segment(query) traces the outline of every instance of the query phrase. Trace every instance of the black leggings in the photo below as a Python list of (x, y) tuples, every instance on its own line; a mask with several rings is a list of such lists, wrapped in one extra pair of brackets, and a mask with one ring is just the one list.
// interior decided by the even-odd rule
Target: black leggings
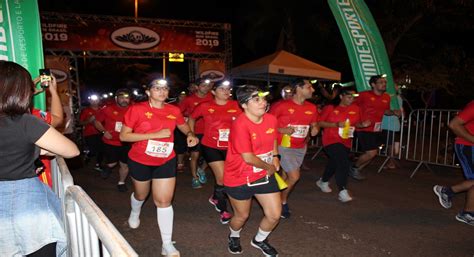
[(37, 251), (34, 252), (26, 256), (29, 257), (56, 257), (56, 242), (55, 242), (44, 246)]
[(349, 157), (349, 151), (351, 150), (340, 143), (336, 143), (323, 147), (328, 156), (329, 160), (322, 178), (322, 182), (326, 182), (335, 174), (336, 179), (336, 183), (339, 189), (342, 190), (346, 188), (347, 182), (347, 178), (351, 167), (351, 163)]
[(218, 202), (216, 207), (222, 211), (226, 211), (227, 213), (227, 202), (226, 197), (225, 190), (224, 186), (219, 185), (215, 184), (214, 189), (213, 198), (217, 200)]

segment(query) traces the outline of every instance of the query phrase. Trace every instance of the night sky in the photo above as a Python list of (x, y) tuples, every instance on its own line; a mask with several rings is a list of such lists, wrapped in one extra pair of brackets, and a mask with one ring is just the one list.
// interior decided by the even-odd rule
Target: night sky
[[(194, 1), (190, 3), (182, 1), (162, 1), (140, 0), (138, 10), (138, 17), (219, 22), (223, 22), (232, 24), (233, 65), (237, 66), (277, 51), (277, 43), (283, 27), (292, 40), (283, 47), (298, 55), (342, 73), (342, 81), (353, 81), (352, 72), (343, 41), (333, 16), (326, 1), (286, 1), (248, 0), (231, 2), (221, 1)], [(461, 88), (474, 81), (474, 76), (466, 73), (474, 67), (473, 40), (466, 36), (474, 33), (474, 1), (457, 1), (453, 0), (437, 1), (384, 1), (366, 0), (377, 23), (386, 44), (391, 41), (395, 46), (389, 54), (394, 74), (400, 78), (409, 75), (418, 88), (429, 87), (433, 84), (441, 88), (436, 94), (434, 106), (444, 106), (454, 96), (460, 96), (459, 105), (463, 105), (474, 96), (474, 91), (468, 91), (461, 94), (462, 90), (448, 93), (444, 86), (453, 88), (452, 84)], [(103, 1), (91, 0), (39, 0), (40, 11), (125, 16), (134, 16), (134, 0)], [(92, 75), (86, 79), (88, 84), (107, 83), (122, 83), (125, 78), (110, 74), (96, 77)], [(169, 68), (187, 82), (187, 65), (177, 64)], [(138, 62), (150, 65), (160, 71), (161, 61), (123, 60), (122, 62)], [(416, 20), (405, 32), (403, 25)], [(445, 72), (448, 76), (440, 76)]]

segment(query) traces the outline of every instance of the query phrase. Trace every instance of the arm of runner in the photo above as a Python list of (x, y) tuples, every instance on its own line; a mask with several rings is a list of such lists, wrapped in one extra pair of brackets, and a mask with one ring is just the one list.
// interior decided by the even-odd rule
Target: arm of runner
[(274, 164), (270, 164), (265, 162), (259, 158), (253, 153), (242, 153), (241, 155), (245, 163), (254, 167), (266, 170), (268, 175), (272, 175), (275, 171), (276, 173), (276, 166), (275, 168)]
[(344, 122), (336, 122), (338, 123), (333, 122), (321, 121), (319, 122), (318, 123), (319, 127), (324, 128), (329, 128), (342, 127), (344, 126)]
[(190, 130), (194, 132), (195, 122), (196, 120), (191, 117), (188, 117), (188, 121), (187, 122), (190, 129)]
[(277, 129), (280, 134), (286, 134), (290, 135), (294, 133), (295, 129), (293, 127), (289, 126), (288, 127), (280, 128)]
[(357, 127), (355, 128), (364, 128), (368, 127), (373, 123), (370, 120), (366, 120), (358, 123), (357, 122), (355, 126)]
[[(280, 159), (279, 155), (280, 156), (278, 152), (278, 144), (276, 139), (274, 143), (273, 158), (273, 165), (276, 169), (276, 171), (279, 171), (280, 169)], [(269, 175), (271, 175), (270, 173)]]
[(312, 123), (310, 124), (311, 128), (311, 135), (312, 137), (316, 136), (319, 132), (319, 127), (317, 122)]
[(134, 133), (132, 128), (127, 127), (126, 125), (122, 125), (121, 131), (119, 136), (121, 141), (126, 142), (135, 142), (147, 140), (152, 139), (168, 138), (171, 136), (171, 132), (169, 128), (162, 129), (156, 132), (148, 133)]
[(53, 78), (49, 87), (49, 91), (51, 95), (51, 125), (52, 127), (56, 127), (62, 124), (64, 119), (64, 114), (61, 102), (59, 95), (57, 91), (57, 84), (56, 79), (54, 76), (50, 76)]
[(181, 132), (187, 136), (187, 143), (188, 147), (192, 147), (198, 144), (199, 143), (199, 139), (195, 136), (194, 132), (192, 131), (187, 123), (184, 123), (180, 125), (177, 125), (177, 127)]
[(454, 118), (453, 118), (449, 124), (449, 128), (454, 132), (454, 134), (472, 143), (474, 143), (474, 135), (470, 134), (468, 130), (464, 126), (466, 122), (457, 116)]

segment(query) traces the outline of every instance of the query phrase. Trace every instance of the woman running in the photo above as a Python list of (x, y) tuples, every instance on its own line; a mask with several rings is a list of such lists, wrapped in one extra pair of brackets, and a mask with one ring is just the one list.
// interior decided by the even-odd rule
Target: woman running
[(266, 113), (267, 107), (267, 102), (264, 97), (268, 94), (260, 91), (256, 86), (247, 85), (240, 88), (237, 92), (237, 99), (244, 112), (232, 124), (224, 172), (224, 185), (234, 211), (234, 215), (230, 222), (230, 234), (228, 238), (228, 250), (233, 254), (240, 254), (242, 250), (240, 243), (240, 233), (249, 216), (252, 200), (254, 196), (263, 208), (264, 216), (260, 223), (257, 235), (251, 240), (251, 245), (260, 250), (267, 256), (278, 256), (277, 251), (268, 243), (267, 238), (279, 222), (281, 211), (281, 203), (280, 192), (274, 174), (280, 167), (277, 146), (277, 121), (274, 116)]
[(226, 197), (224, 193), (223, 175), (224, 173), (224, 162), (226, 157), (229, 138), (229, 134), (232, 123), (242, 112), (237, 102), (233, 100), (229, 100), (231, 96), (231, 89), (230, 82), (226, 80), (215, 83), (211, 92), (214, 96), (214, 100), (209, 102), (205, 102), (198, 105), (191, 114), (188, 121), (190, 128), (194, 131), (195, 121), (202, 117), (204, 122), (204, 134), (201, 142), (203, 155), (204, 158), (211, 168), (215, 177), (215, 183), (213, 195), (208, 200), (220, 214), (220, 223), (227, 224), (230, 220), (232, 216), (227, 210)]
[(176, 159), (173, 147), (173, 131), (176, 127), (187, 136), (187, 146), (193, 146), (197, 144), (198, 140), (185, 122), (179, 108), (164, 102), (168, 98), (169, 88), (165, 80), (153, 80), (146, 91), (149, 101), (136, 104), (130, 107), (124, 118), (124, 123), (120, 135), (120, 139), (125, 142), (134, 142), (129, 153), (129, 167), (134, 187), (134, 191), (131, 196), (131, 211), (128, 221), (130, 228), (137, 228), (140, 223), (139, 217), (142, 206), (151, 189), (154, 203), (157, 207), (157, 218), (162, 240), (162, 255), (169, 256), (180, 256), (179, 252), (172, 243), (173, 221), (174, 212), (171, 203), (174, 193), (176, 181)]
[(352, 87), (341, 87), (337, 101), (333, 104), (329, 104), (323, 109), (320, 120), (319, 126), (324, 129), (322, 137), (323, 148), (329, 157), (329, 161), (322, 177), (317, 181), (316, 185), (325, 193), (329, 193), (333, 191), (329, 186), (329, 180), (335, 173), (336, 179), (336, 183), (339, 190), (338, 199), (342, 202), (350, 202), (352, 198), (347, 189), (347, 179), (351, 166), (351, 162), (349, 158), (349, 154), (352, 142), (353, 134), (355, 127), (360, 128), (366, 127), (370, 125), (370, 121), (360, 122), (360, 111), (357, 105), (352, 104), (356, 95), (356, 90)]

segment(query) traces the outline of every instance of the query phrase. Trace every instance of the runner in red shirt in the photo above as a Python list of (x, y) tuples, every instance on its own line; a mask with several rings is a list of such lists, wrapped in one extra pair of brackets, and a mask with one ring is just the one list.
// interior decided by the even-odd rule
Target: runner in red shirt
[[(318, 118), (317, 106), (305, 100), (311, 98), (314, 91), (312, 84), (308, 80), (298, 79), (290, 84), (293, 93), (292, 98), (281, 102), (277, 106), (270, 108), (270, 113), (274, 115), (278, 121), (278, 141), (279, 143), (278, 150), (282, 157), (281, 162), (281, 166), (287, 175), (286, 182), (289, 186), (281, 193), (282, 201), (282, 209), (281, 218), (290, 218), (290, 210), (287, 202), (289, 194), (294, 188), (300, 177), (300, 168), (303, 162), (307, 147), (308, 135), (315, 136), (318, 132), (317, 122)], [(287, 138), (289, 142), (284, 142), (283, 137)]]
[(269, 93), (260, 92), (257, 86), (246, 85), (237, 90), (237, 99), (244, 111), (232, 124), (224, 172), (224, 185), (234, 211), (234, 215), (230, 222), (230, 234), (228, 240), (228, 250), (233, 254), (240, 254), (242, 250), (240, 243), (240, 232), (250, 214), (253, 195), (261, 205), (265, 215), (260, 223), (258, 233), (251, 241), (251, 245), (259, 249), (267, 256), (278, 256), (277, 251), (267, 242), (267, 237), (279, 222), (281, 211), (281, 200), (278, 186), (273, 174), (279, 169), (279, 163), (277, 143), (277, 121), (273, 115), (265, 113), (267, 106), (267, 102), (264, 97)]
[(367, 127), (358, 129), (356, 135), (360, 144), (360, 150), (365, 153), (361, 154), (356, 163), (351, 168), (351, 172), (348, 174), (358, 181), (366, 178), (359, 173), (377, 154), (379, 146), (383, 144), (383, 137), (381, 131), (381, 127), (382, 119), (384, 114), (388, 116), (394, 115), (401, 116), (401, 110), (390, 110), (390, 96), (385, 92), (387, 82), (384, 75), (377, 75), (370, 78), (369, 83), (373, 90), (361, 92), (354, 103), (359, 106), (361, 115), (361, 120), (368, 124), (368, 120), (370, 123)]
[(196, 107), (190, 116), (188, 122), (191, 129), (194, 129), (195, 121), (201, 117), (204, 122), (204, 133), (201, 141), (203, 157), (211, 168), (214, 174), (216, 183), (213, 194), (208, 200), (220, 214), (220, 220), (222, 224), (227, 224), (232, 216), (227, 210), (227, 206), (223, 183), (224, 163), (227, 151), (229, 134), (232, 123), (236, 118), (242, 112), (237, 102), (230, 99), (231, 88), (229, 80), (217, 82), (213, 85), (212, 93), (214, 96), (214, 100), (200, 104)]
[(323, 147), (329, 158), (329, 161), (322, 177), (317, 181), (316, 185), (325, 193), (329, 193), (333, 191), (329, 186), (329, 180), (335, 173), (336, 179), (336, 183), (339, 189), (338, 199), (343, 202), (350, 202), (352, 198), (347, 189), (347, 179), (351, 166), (351, 162), (349, 156), (353, 135), (355, 128), (362, 128), (369, 125), (371, 121), (360, 122), (360, 109), (357, 105), (351, 104), (353, 103), (356, 92), (354, 87), (342, 87), (339, 91), (339, 96), (336, 96), (337, 102), (325, 106), (320, 117), (319, 126), (324, 128), (322, 138)]
[(149, 194), (151, 189), (154, 202), (157, 208), (157, 218), (162, 240), (162, 255), (169, 256), (179, 256), (179, 252), (174, 246), (172, 241), (173, 223), (174, 212), (171, 204), (175, 190), (176, 178), (176, 159), (173, 147), (173, 132), (176, 127), (187, 136), (187, 146), (193, 146), (197, 144), (198, 140), (185, 121), (179, 109), (175, 106), (164, 102), (168, 98), (169, 88), (165, 80), (155, 79), (149, 85), (146, 91), (149, 101), (136, 104), (129, 108), (125, 115), (124, 122), (119, 138), (125, 142), (132, 142), (133, 145), (129, 153), (129, 165), (134, 186), (134, 191), (131, 196), (131, 211), (128, 221), (130, 227), (134, 229), (138, 227), (140, 223), (139, 217), (143, 203)]
[(125, 112), (128, 110), (130, 102), (130, 93), (128, 89), (118, 89), (115, 95), (115, 104), (106, 106), (98, 111), (95, 122), (94, 124), (98, 131), (103, 134), (102, 140), (104, 144), (104, 154), (106, 158), (106, 165), (101, 173), (102, 178), (107, 179), (111, 172), (111, 169), (119, 163), (119, 181), (117, 187), (120, 192), (124, 192), (128, 190), (125, 184), (125, 180), (128, 174), (128, 168), (127, 163), (128, 157), (127, 155), (130, 148), (129, 144), (121, 142), (119, 136), (122, 126)]
[[(206, 102), (213, 101), (213, 97), (210, 91), (212, 87), (213, 83), (210, 79), (200, 78), (196, 83), (198, 86), (197, 91), (193, 94), (185, 98), (180, 108), (182, 112), (185, 117), (189, 117), (197, 105), (201, 103)], [(193, 177), (192, 182), (192, 186), (194, 189), (201, 188), (207, 181), (204, 164), (198, 168), (198, 162), (201, 150), (200, 143), (198, 145), (189, 149), (191, 153), (190, 168)], [(193, 131), (200, 140), (202, 139), (204, 131), (204, 123), (203, 119), (198, 119), (194, 127)]]
[(470, 225), (474, 225), (474, 99), (452, 120), (450, 121), (449, 126), (457, 137), (455, 141), (455, 151), (464, 173), (466, 180), (458, 184), (451, 186), (443, 186), (435, 185), (433, 189), (436, 195), (438, 196), (440, 204), (445, 208), (451, 208), (452, 204), (452, 199), (456, 193), (467, 192), (466, 201), (463, 210), (456, 215), (456, 220)]
[(88, 149), (89, 153), (85, 156), (86, 160), (92, 156), (96, 156), (96, 160), (95, 169), (98, 171), (102, 171), (101, 166), (103, 155), (102, 157), (102, 152), (103, 144), (101, 139), (102, 137), (102, 133), (100, 133), (94, 125), (95, 120), (98, 112), (100, 108), (100, 98), (96, 95), (92, 95), (89, 100), (90, 106), (83, 109), (80, 114), (79, 123), (80, 125), (84, 126), (83, 132), (83, 136)]

